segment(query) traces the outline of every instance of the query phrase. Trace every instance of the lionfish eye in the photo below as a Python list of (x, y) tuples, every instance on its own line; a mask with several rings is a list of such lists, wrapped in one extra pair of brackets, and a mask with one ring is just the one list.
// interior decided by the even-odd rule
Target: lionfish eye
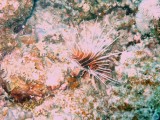
[(88, 69), (90, 69), (90, 66), (85, 67)]

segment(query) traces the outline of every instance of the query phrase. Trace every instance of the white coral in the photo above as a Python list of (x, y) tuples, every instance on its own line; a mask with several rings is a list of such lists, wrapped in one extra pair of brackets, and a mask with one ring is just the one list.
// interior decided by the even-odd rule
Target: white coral
[(17, 75), (22, 76), (29, 80), (35, 79), (35, 80), (39, 79), (39, 75), (43, 74), (43, 72), (39, 70), (36, 70), (35, 67), (35, 63), (30, 61), (30, 62), (27, 63), (22, 57), (21, 59), (20, 53), (17, 53), (17, 51), (13, 51), (11, 55), (7, 55), (3, 61), (2, 60), (1, 66), (1, 70), (2, 68), (5, 72), (6, 75), (7, 73), (6, 80), (9, 80), (9, 77), (16, 74)]
[(136, 23), (138, 30), (140, 30), (142, 34), (148, 33), (150, 31), (150, 27), (151, 23), (150, 25), (151, 20), (156, 19), (157, 21), (160, 17), (160, 1), (158, 0), (143, 0), (140, 4), (138, 10), (139, 10), (137, 14), (136, 15)]
[(63, 81), (63, 79), (62, 68), (61, 70), (62, 66), (58, 64), (59, 65), (55, 65), (51, 67), (53, 68), (48, 69), (47, 73), (47, 77), (46, 82), (45, 84), (49, 86), (58, 86), (61, 84), (59, 83)]

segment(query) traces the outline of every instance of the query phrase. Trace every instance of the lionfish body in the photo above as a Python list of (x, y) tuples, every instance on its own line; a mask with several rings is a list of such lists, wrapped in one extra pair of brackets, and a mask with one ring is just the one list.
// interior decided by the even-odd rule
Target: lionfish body
[(119, 83), (118, 81), (113, 79), (112, 76), (112, 71), (113, 71), (110, 66), (110, 63), (114, 63), (113, 62), (111, 58), (116, 55), (118, 55), (121, 53), (112, 53), (112, 55), (109, 51), (111, 50), (112, 46), (118, 39), (118, 37), (110, 42), (112, 38), (108, 37), (113, 35), (114, 31), (112, 28), (106, 33), (105, 32), (106, 27), (107, 26), (103, 25), (103, 28), (99, 23), (95, 22), (92, 24), (91, 22), (91, 27), (89, 23), (86, 27), (86, 24), (82, 24), (82, 29), (79, 30), (76, 35), (76, 43), (74, 40), (73, 44), (68, 43), (70, 44), (70, 45), (71, 59), (75, 61), (81, 69), (83, 71), (80, 73), (84, 73), (82, 76), (86, 73), (90, 75), (92, 77), (99, 80), (104, 84), (105, 84), (104, 80), (107, 80), (116, 83), (120, 84)]
[(77, 63), (80, 68), (81, 66), (82, 71), (84, 71), (84, 73), (88, 73), (91, 76), (99, 80), (105, 84), (106, 83), (102, 80), (108, 80), (115, 83), (120, 83), (116, 80), (115, 80), (111, 77), (112, 75), (112, 71), (110, 67), (110, 63), (112, 59), (110, 59), (112, 56), (120, 54), (121, 53), (112, 53), (114, 54), (106, 53), (110, 48), (110, 46), (111, 46), (116, 42), (118, 38), (116, 38), (113, 42), (108, 45), (107, 44), (106, 39), (99, 39), (101, 38), (95, 39), (94, 35), (91, 37), (87, 37), (87, 39), (83, 40), (83, 41), (75, 43), (74, 47), (72, 47), (71, 54), (72, 59)]

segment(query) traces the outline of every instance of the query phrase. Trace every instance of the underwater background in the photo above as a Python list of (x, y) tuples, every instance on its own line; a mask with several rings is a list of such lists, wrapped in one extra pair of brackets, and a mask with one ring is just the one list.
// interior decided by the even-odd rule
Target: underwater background
[(160, 0), (0, 0), (0, 120), (160, 120)]

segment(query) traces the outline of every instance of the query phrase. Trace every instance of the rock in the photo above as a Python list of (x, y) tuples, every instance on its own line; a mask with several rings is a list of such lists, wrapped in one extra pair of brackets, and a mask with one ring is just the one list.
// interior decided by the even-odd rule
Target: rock
[[(10, 95), (15, 101), (19, 102), (23, 102), (27, 100), (33, 99), (36, 100), (43, 99), (45, 95), (48, 95), (48, 92), (52, 94), (53, 90), (57, 90), (64, 82), (64, 72), (62, 71), (66, 71), (66, 67), (62, 64), (55, 63), (51, 62), (46, 64), (46, 60), (42, 58), (39, 53), (40, 49), (45, 52), (47, 52), (47, 50), (45, 50), (46, 44), (43, 44), (44, 48), (41, 47), (41, 45), (37, 46), (33, 45), (29, 48), (28, 48), (24, 45), (20, 48), (16, 49), (9, 55), (8, 55), (2, 60), (1, 69), (4, 69), (4, 77), (1, 78), (5, 91), (10, 94)], [(22, 39), (26, 39), (31, 36), (23, 36)]]
[(20, 24), (23, 24), (28, 16), (32, 13), (31, 12), (33, 5), (33, 0), (26, 0), (28, 1), (24, 0), (1, 0), (0, 3), (0, 12), (1, 10), (0, 17), (0, 25), (8, 27), (14, 27), (14, 32), (19, 32), (18, 27), (23, 26)]
[(5, 116), (7, 115), (8, 111), (8, 107), (4, 107), (2, 110), (2, 115)]
[(8, 113), (6, 118), (4, 119), (7, 120), (11, 120), (9, 119), (15, 120), (14, 116), (12, 112), (12, 110), (8, 110)]
[(5, 106), (6, 102), (4, 100), (0, 100), (0, 107), (1, 107)]
[(2, 95), (4, 91), (3, 90), (0, 86), (0, 95)]
[(26, 118), (32, 118), (33, 116), (32, 112), (26, 112), (25, 115), (26, 113)]
[(13, 108), (12, 111), (13, 115), (15, 119), (15, 120), (19, 120), (19, 112), (20, 112), (17, 108)]
[(34, 97), (38, 96), (41, 97), (43, 96), (45, 92), (45, 88), (44, 84), (35, 82), (28, 82), (28, 83), (20, 77), (13, 76), (11, 80), (12, 80), (11, 84), (10, 85), (12, 88), (11, 95), (14, 99), (15, 98), (16, 101), (23, 102), (23, 100), (26, 100), (31, 98), (31, 96)]
[(24, 36), (20, 36), (19, 39), (21, 42), (27, 45), (32, 44), (36, 42), (36, 38), (34, 36), (30, 35), (22, 35)]
[(19, 120), (24, 120), (25, 118), (26, 117), (24, 112), (20, 112), (18, 116)]
[(14, 37), (14, 35), (13, 35), (11, 30), (7, 28), (3, 28), (1, 29), (0, 30), (0, 34), (1, 32), (0, 39), (0, 59), (1, 61), (4, 57), (6, 55), (12, 51), (17, 44), (17, 42)]

